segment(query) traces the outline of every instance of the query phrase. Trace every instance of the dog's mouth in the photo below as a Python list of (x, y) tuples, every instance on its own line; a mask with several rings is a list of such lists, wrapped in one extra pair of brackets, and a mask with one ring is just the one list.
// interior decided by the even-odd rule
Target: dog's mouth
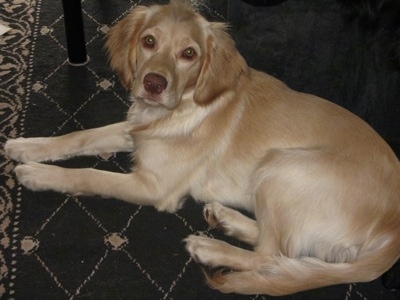
[(139, 101), (147, 105), (155, 107), (158, 106), (165, 106), (164, 104), (165, 100), (164, 97), (165, 97), (164, 93), (156, 94), (158, 93), (153, 93), (146, 91), (143, 85), (136, 82), (135, 83), (132, 88), (131, 93), (132, 99)]
[(163, 105), (161, 101), (158, 99), (156, 99), (152, 97), (140, 97), (139, 100), (144, 102), (146, 104), (152, 106), (158, 106)]
[(177, 97), (179, 97), (174, 93), (169, 93), (165, 91), (161, 94), (160, 95), (147, 92), (142, 89), (137, 90), (136, 92), (134, 88), (132, 92), (133, 98), (137, 101), (139, 101), (148, 106), (153, 107), (162, 107), (168, 110), (172, 110), (173, 109), (178, 105), (179, 101), (177, 101)]
[(149, 95), (140, 95), (132, 97), (137, 101), (139, 101), (149, 106), (154, 107), (163, 107), (169, 110), (172, 109), (171, 105), (168, 105), (168, 101), (164, 101), (164, 100), (158, 97), (153, 97)]
[(137, 90), (136, 91), (135, 86), (131, 91), (131, 95), (133, 100), (139, 101), (146, 104), (150, 106), (158, 106), (163, 105), (163, 100), (161, 96), (159, 95), (154, 95), (145, 91), (140, 88)]

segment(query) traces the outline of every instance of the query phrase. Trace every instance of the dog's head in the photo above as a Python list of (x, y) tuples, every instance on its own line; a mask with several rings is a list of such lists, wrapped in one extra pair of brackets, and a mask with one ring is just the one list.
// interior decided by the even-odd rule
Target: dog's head
[(248, 68), (244, 60), (236, 49), (234, 43), (226, 31), (226, 25), (222, 23), (209, 22), (195, 12), (191, 6), (185, 1), (173, 0), (169, 5), (138, 6), (128, 15), (114, 26), (108, 33), (106, 46), (109, 53), (111, 66), (118, 72), (124, 86), (131, 91), (134, 98), (149, 105), (162, 106), (168, 109), (173, 109), (178, 105), (185, 94), (193, 94), (194, 101), (200, 105), (208, 104), (233, 87), (240, 76)]

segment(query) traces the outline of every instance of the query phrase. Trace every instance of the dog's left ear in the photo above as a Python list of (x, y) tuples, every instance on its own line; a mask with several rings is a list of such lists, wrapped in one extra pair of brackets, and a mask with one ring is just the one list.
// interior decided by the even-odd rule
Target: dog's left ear
[(248, 72), (248, 68), (247, 64), (236, 48), (234, 42), (226, 30), (226, 25), (222, 23), (210, 23), (210, 30), (211, 34), (208, 35), (206, 42), (206, 48), (205, 59), (196, 86), (194, 94), (194, 101), (201, 105), (206, 105), (210, 103), (225, 92), (233, 88), (239, 79), (241, 75)]

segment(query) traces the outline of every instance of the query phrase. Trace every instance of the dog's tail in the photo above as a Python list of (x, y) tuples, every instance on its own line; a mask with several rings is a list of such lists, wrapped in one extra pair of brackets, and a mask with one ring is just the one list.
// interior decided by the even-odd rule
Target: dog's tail
[(394, 264), (399, 257), (400, 253), (400, 240), (399, 231), (389, 241), (387, 240), (371, 252), (360, 254), (356, 261), (349, 263), (328, 263), (319, 259), (310, 257), (298, 258), (291, 258), (284, 256), (272, 256), (255, 270), (245, 271), (235, 271), (228, 273), (221, 271), (210, 274), (205, 273), (208, 284), (213, 288), (225, 293), (256, 294), (266, 294), (274, 296), (284, 295), (321, 287), (331, 285), (355, 282), (364, 282), (373, 280), (380, 276)]

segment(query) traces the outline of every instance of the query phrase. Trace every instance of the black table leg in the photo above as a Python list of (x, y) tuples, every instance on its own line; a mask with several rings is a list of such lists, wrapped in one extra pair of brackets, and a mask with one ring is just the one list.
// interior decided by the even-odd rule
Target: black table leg
[(84, 29), (81, 6), (81, 0), (62, 0), (63, 7), (64, 13), (64, 19), (66, 35), (69, 63), (75, 66), (85, 65), (89, 60), (86, 51)]

